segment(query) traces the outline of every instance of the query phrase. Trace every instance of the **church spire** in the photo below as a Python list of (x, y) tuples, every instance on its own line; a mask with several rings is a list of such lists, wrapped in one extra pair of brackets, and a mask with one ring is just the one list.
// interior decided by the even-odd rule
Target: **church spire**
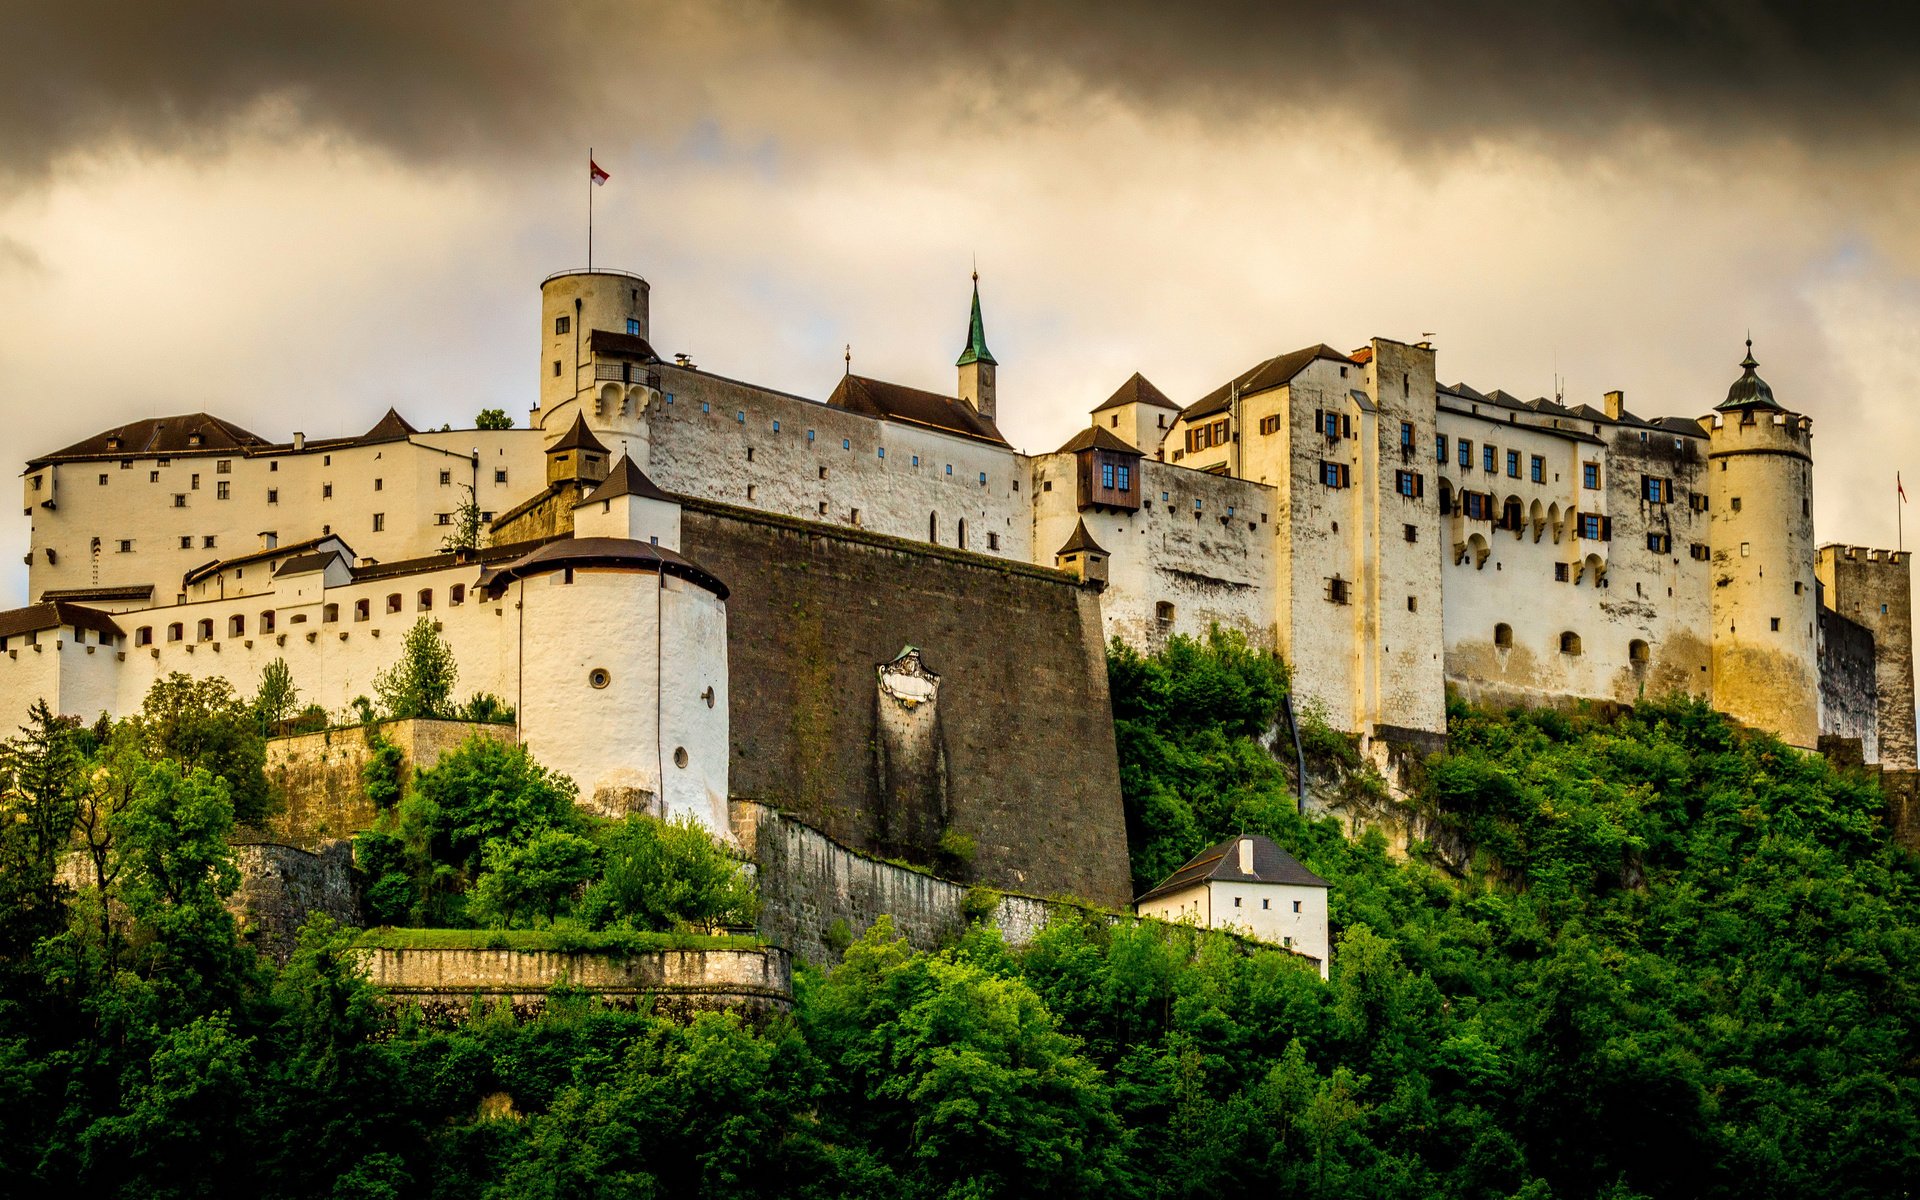
[(986, 344), (984, 333), (978, 284), (978, 273), (976, 269), (972, 274), (973, 290), (970, 324), (967, 344), (956, 364), (963, 367), (976, 362), (997, 367), (997, 363)]

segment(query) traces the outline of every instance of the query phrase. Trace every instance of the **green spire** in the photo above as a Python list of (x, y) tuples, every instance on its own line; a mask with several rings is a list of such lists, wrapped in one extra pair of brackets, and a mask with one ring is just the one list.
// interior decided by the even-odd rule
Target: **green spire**
[(977, 270), (973, 275), (973, 295), (968, 342), (956, 365), (963, 366), (978, 362), (993, 366), (998, 366), (985, 341), (978, 286)]

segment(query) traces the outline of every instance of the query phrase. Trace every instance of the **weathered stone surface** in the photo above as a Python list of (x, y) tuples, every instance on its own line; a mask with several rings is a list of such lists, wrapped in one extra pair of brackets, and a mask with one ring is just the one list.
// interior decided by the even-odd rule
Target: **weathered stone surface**
[(589, 991), (609, 1007), (631, 1009), (650, 1002), (655, 1011), (682, 1018), (698, 1011), (737, 1011), (762, 1017), (792, 1007), (791, 957), (784, 950), (768, 947), (626, 952), (560, 952), (501, 949), (376, 949), (364, 951), (369, 978), (398, 1004), (418, 1004), (429, 1021), (452, 1022), (466, 1019), (478, 1003), (484, 1010), (505, 1001), (520, 1018), (544, 1008), (549, 990), (558, 985)]
[(685, 553), (733, 586), (728, 604), (733, 795), (793, 812), (850, 848), (885, 854), (883, 791), (876, 776), (876, 668), (912, 645), (940, 678), (938, 706), (950, 831), (974, 841), (973, 876), (998, 888), (1119, 905), (1130, 899), (1127, 853), (1098, 598), (1063, 573), (849, 529), (829, 531), (805, 522), (690, 500), (682, 513)]
[[(267, 743), (266, 775), (285, 805), (268, 819), (260, 833), (262, 839), (315, 850), (329, 839), (346, 838), (372, 827), (379, 814), (366, 796), (361, 773), (370, 757), (365, 728), (355, 726), (292, 737), (270, 739)], [(453, 721), (418, 719), (381, 723), (377, 730), (402, 750), (402, 785), (417, 766), (433, 767), (442, 755), (476, 734), (511, 744), (517, 735), (514, 726)]]

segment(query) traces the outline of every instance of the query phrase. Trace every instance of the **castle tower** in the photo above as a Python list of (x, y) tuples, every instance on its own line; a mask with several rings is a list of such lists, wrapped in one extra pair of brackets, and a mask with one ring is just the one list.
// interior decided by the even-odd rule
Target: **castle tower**
[(635, 349), (645, 346), (649, 333), (649, 285), (642, 277), (622, 271), (563, 271), (548, 277), (541, 286), (539, 405), (531, 424), (543, 428), (557, 416), (564, 422), (571, 422), (570, 402), (595, 390), (593, 333), (600, 331), (619, 341), (630, 338)]
[(978, 285), (977, 270), (973, 275), (973, 292), (970, 325), (967, 344), (957, 362), (959, 377), (958, 395), (989, 421), (996, 420), (996, 375), (997, 364), (985, 342)]
[(1788, 744), (1811, 749), (1817, 745), (1819, 680), (1816, 647), (1815, 551), (1811, 515), (1811, 420), (1778, 405), (1769, 386), (1757, 375), (1750, 342), (1742, 373), (1725, 398), (1702, 423), (1708, 434), (1709, 543), (1712, 554), (1710, 675), (1713, 706), (1747, 725), (1776, 732)]
[(1879, 763), (1886, 769), (1913, 770), (1920, 766), (1915, 744), (1915, 679), (1911, 617), (1910, 556), (1907, 552), (1828, 544), (1817, 551), (1816, 573), (1824, 589), (1826, 605), (1842, 616), (1873, 633), (1877, 712), (1875, 722)]

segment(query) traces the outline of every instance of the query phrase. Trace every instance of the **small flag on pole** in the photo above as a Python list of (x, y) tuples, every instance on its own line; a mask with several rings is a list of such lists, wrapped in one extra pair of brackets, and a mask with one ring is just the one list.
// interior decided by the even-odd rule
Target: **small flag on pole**
[(601, 168), (590, 158), (590, 177), (594, 186), (602, 186), (610, 177), (608, 172)]

